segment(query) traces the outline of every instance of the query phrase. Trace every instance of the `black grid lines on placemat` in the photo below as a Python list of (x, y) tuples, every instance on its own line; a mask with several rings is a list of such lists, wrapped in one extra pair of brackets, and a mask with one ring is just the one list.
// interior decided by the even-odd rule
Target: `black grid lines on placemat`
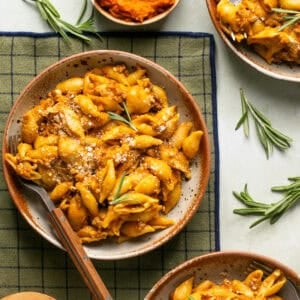
[[(74, 40), (69, 47), (59, 38), (53, 35), (1, 34), (0, 39), (0, 125), (1, 143), (6, 118), (13, 102), (25, 85), (36, 75), (52, 63), (64, 57), (83, 51), (98, 49), (111, 49), (132, 52), (157, 62), (179, 78), (195, 98), (205, 118), (211, 138), (212, 165), (210, 182), (200, 208), (191, 221), (183, 231), (162, 247), (139, 257), (118, 261), (93, 261), (115, 299), (143, 299), (145, 295), (159, 278), (175, 266), (192, 257), (219, 249), (218, 216), (218, 151), (216, 117), (216, 101), (214, 60), (214, 46), (212, 36), (207, 34), (177, 34), (173, 33), (155, 34), (129, 34), (111, 33), (103, 35), (103, 42), (93, 37), (90, 45)], [(58, 300), (71, 299), (90, 299), (89, 294), (77, 271), (65, 253), (51, 245), (34, 232), (15, 209), (6, 187), (1, 173), (0, 186), (0, 297), (20, 291), (31, 290), (43, 292), (53, 296)]]

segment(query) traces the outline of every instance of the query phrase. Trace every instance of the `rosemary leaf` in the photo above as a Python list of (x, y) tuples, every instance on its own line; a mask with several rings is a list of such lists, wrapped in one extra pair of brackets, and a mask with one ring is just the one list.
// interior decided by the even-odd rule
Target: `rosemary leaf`
[(123, 173), (122, 174), (120, 178), (120, 180), (118, 184), (116, 192), (113, 198), (114, 199), (118, 198), (120, 194), (121, 190), (123, 184), (125, 179), (126, 174), (125, 172)]
[(55, 8), (49, 0), (36, 0), (36, 2), (39, 2), (43, 6), (48, 9), (55, 18), (60, 18), (60, 15), (56, 8)]
[(285, 198), (277, 202), (272, 205), (266, 210), (265, 210), (264, 214), (266, 215), (270, 215), (270, 216), (275, 213), (277, 212), (277, 213), (281, 211), (282, 209), (282, 207), (286, 202), (287, 201), (289, 200)]
[(114, 120), (119, 121), (124, 123), (136, 131), (137, 130), (131, 122), (125, 119), (125, 118), (118, 114), (113, 112), (108, 112), (109, 117)]
[(271, 131), (273, 132), (271, 133), (279, 139), (283, 141), (286, 145), (290, 145), (290, 144), (292, 141), (292, 139), (286, 135), (282, 133), (276, 129), (269, 125), (266, 125), (266, 129), (267, 128)]
[(131, 117), (129, 113), (126, 105), (125, 102), (122, 102), (122, 105), (126, 115), (129, 122), (131, 122)]
[(271, 191), (278, 192), (282, 193), (282, 199), (276, 202), (268, 204), (260, 202), (254, 201), (248, 192), (246, 184), (244, 188), (244, 191), (238, 193), (233, 191), (233, 195), (241, 202), (247, 207), (243, 208), (235, 209), (234, 208), (233, 213), (238, 214), (242, 216), (250, 215), (255, 216), (262, 216), (249, 226), (252, 228), (268, 219), (270, 224), (274, 224), (292, 207), (300, 200), (300, 177), (292, 177), (288, 179), (294, 183), (286, 185), (280, 186), (275, 186), (271, 188)]
[(94, 29), (90, 29), (94, 26), (94, 21), (90, 16), (90, 18), (83, 22), (76, 27), (80, 28), (83, 31), (92, 32), (90, 31)]
[(284, 212), (283, 212), (279, 214), (277, 214), (275, 215), (270, 218), (270, 223), (271, 225), (275, 223), (283, 216)]
[(261, 121), (263, 123), (271, 126), (271, 122), (263, 113), (258, 110), (255, 106), (248, 102), (248, 103), (250, 110), (255, 117), (256, 115), (256, 119)]
[(278, 31), (281, 31), (288, 27), (292, 25), (299, 20), (290, 19), (292, 20), (290, 20), (286, 22), (281, 26), (278, 28)]
[(295, 10), (290, 10), (282, 8), (272, 8), (272, 11), (280, 13), (291, 14), (299, 14), (299, 11)]
[[(47, 7), (45, 7), (45, 13), (47, 13), (47, 20), (46, 20), (47, 22), (52, 28), (55, 32), (60, 34), (62, 37), (64, 33), (66, 34), (64, 30), (63, 31), (60, 25), (59, 25), (55, 19), (56, 18), (51, 12), (50, 10), (49, 12)], [(69, 38), (66, 39), (69, 40)]]
[(81, 21), (87, 9), (87, 0), (84, 1), (78, 20), (78, 22), (74, 25), (62, 19), (58, 11), (52, 3), (48, 0), (22, 0), (25, 1), (30, 1), (35, 2), (37, 8), (41, 16), (55, 32), (59, 34), (63, 38), (66, 43), (70, 44), (70, 39), (68, 35), (69, 34), (82, 40), (82, 41), (89, 42), (90, 38), (84, 34), (87, 32), (89, 32), (94, 34), (101, 38), (99, 34), (98, 34), (94, 25), (94, 9), (91, 15), (86, 21), (82, 22)]
[(260, 208), (265, 209), (271, 207), (267, 204), (266, 204), (259, 202), (254, 201), (252, 197), (249, 194), (247, 189), (247, 185), (245, 185), (244, 190), (240, 194), (234, 191), (233, 190), (233, 195), (244, 204), (249, 207), (254, 208)]
[(121, 203), (127, 199), (128, 195), (129, 194), (125, 194), (115, 199), (110, 202), (111, 205), (115, 205)]
[[(246, 112), (248, 111), (244, 112), (240, 119), (237, 123), (237, 124), (235, 128), (235, 130), (239, 129), (242, 124), (246, 124), (246, 118), (248, 118), (248, 112)], [(247, 130), (243, 130), (245, 131), (245, 135), (248, 136), (249, 132), (249, 128), (247, 125), (248, 129)], [(244, 127), (245, 129), (245, 126)]]
[(242, 109), (242, 116), (238, 121), (235, 129), (239, 129), (242, 124), (244, 127), (244, 132), (247, 137), (249, 136), (249, 121), (248, 116), (251, 115), (255, 125), (257, 136), (266, 154), (267, 159), (268, 159), (273, 149), (273, 146), (280, 150), (285, 150), (291, 146), (292, 140), (290, 137), (284, 134), (277, 129), (273, 127), (270, 120), (259, 110), (252, 104), (249, 101), (246, 97), (243, 89), (240, 89), (240, 94)]
[(264, 216), (258, 219), (256, 220), (258, 221), (253, 222), (249, 227), (250, 229), (258, 225), (263, 222), (269, 218), (268, 216)]
[(120, 203), (124, 201), (127, 197), (128, 195), (126, 194), (120, 195), (121, 191), (126, 175), (125, 171), (124, 173), (123, 172), (118, 183), (117, 189), (114, 196), (113, 197), (112, 201), (110, 203), (111, 205), (115, 205)]
[(94, 16), (94, 8), (93, 10), (90, 17), (85, 21), (77, 25), (78, 28), (84, 32), (89, 32), (95, 35), (99, 38), (99, 40), (103, 42), (103, 38), (102, 37), (96, 30)]
[(76, 23), (78, 25), (80, 24), (84, 16), (87, 9), (87, 0), (84, 0), (83, 3), (78, 19)]
[(43, 5), (38, 1), (37, 0), (36, 4), (40, 14), (42, 18), (43, 18), (46, 22), (48, 18), (46, 13), (45, 13)]
[(244, 119), (243, 128), (245, 136), (248, 137), (249, 135), (249, 119), (248, 115), (247, 98), (246, 100), (244, 92), (241, 88), (240, 91), (240, 96), (241, 100), (242, 112), (244, 114), (246, 114)]
[(123, 102), (122, 104), (126, 115), (127, 119), (126, 119), (122, 116), (116, 113), (112, 112), (108, 112), (109, 117), (114, 120), (119, 121), (124, 123), (134, 130), (137, 131), (137, 128), (132, 124), (130, 115), (127, 108), (126, 104)]
[(266, 157), (269, 158), (269, 154), (272, 152), (273, 148), (271, 143), (269, 143), (268, 139), (264, 131), (263, 131), (261, 126), (257, 123), (255, 123), (256, 132), (260, 142), (264, 149), (266, 154)]
[(71, 42), (71, 40), (67, 33), (63, 30), (60, 30), (58, 33), (62, 36), (63, 40), (68, 44), (72, 43)]
[(252, 215), (256, 214), (261, 215), (263, 214), (265, 210), (262, 208), (242, 208), (240, 209), (235, 209), (232, 211), (236, 214), (243, 215), (247, 215), (252, 214)]
[(283, 22), (284, 21), (282, 25), (279, 27), (278, 31), (281, 31), (288, 27), (293, 25), (300, 21), (300, 11), (295, 10), (291, 10), (280, 8), (272, 8), (272, 11), (275, 12), (285, 15), (282, 18)]
[[(272, 191), (282, 192), (287, 191), (291, 191), (291, 190), (299, 188), (300, 190), (300, 182), (294, 182), (296, 183), (289, 184), (291, 185), (281, 186), (276, 186), (272, 187)], [(300, 179), (298, 180), (300, 181)]]
[(266, 125), (264, 132), (266, 136), (267, 140), (268, 138), (272, 144), (276, 146), (280, 149), (285, 149), (290, 147), (290, 144), (285, 140), (278, 138)]
[(89, 38), (83, 34), (82, 35), (82, 30), (78, 29), (77, 27), (62, 20), (61, 19), (61, 24), (63, 24), (66, 29), (66, 31), (67, 31), (71, 34), (85, 41), (90, 41), (90, 38)]
[(73, 32), (77, 33), (81, 33), (81, 31), (78, 27), (67, 22), (63, 20), (60, 20), (59, 23), (66, 27), (69, 30), (67, 31), (73, 34)]

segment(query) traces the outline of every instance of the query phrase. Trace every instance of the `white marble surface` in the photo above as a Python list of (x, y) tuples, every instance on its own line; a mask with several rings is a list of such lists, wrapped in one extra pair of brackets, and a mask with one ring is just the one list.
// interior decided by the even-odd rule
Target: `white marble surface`
[[(272, 193), (269, 189), (275, 185), (288, 184), (287, 178), (293, 176), (300, 176), (300, 132), (299, 128), (300, 110), (300, 93), (299, 84), (286, 82), (271, 78), (259, 73), (234, 56), (232, 52), (223, 45), (210, 20), (204, 0), (182, 0), (174, 12), (163, 22), (150, 26), (146, 30), (210, 32), (215, 35), (216, 49), (217, 91), (220, 158), (220, 216), (221, 250), (233, 249), (248, 250), (270, 256), (279, 260), (300, 273), (300, 260), (297, 256), (300, 252), (300, 245), (298, 229), (300, 225), (300, 203), (277, 223), (271, 226), (266, 223), (250, 230), (248, 226), (255, 219), (233, 215), (232, 210), (240, 205), (232, 195), (232, 190), (241, 191), (246, 182), (252, 196), (261, 201), (271, 202), (279, 200), (279, 195)], [(274, 126), (283, 131), (294, 139), (293, 146), (283, 154), (275, 151), (268, 161), (255, 135), (254, 127), (250, 128), (250, 139), (245, 139), (242, 130), (235, 131), (234, 127), (241, 114), (239, 92), (240, 87), (244, 88), (249, 100), (270, 117)], [(11, 31), (46, 32), (51, 30), (42, 20), (31, 2), (16, 0), (5, 1), (0, 0), (0, 31)], [(81, 0), (52, 0), (59, 10), (64, 18), (72, 22), (77, 19), (81, 5)], [(116, 26), (97, 14), (97, 25), (100, 30), (127, 30), (127, 28)]]

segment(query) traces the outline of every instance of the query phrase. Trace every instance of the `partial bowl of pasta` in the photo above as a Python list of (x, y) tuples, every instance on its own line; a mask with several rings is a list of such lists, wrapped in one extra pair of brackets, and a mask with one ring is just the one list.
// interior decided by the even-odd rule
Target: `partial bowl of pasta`
[(286, 282), (288, 280), (298, 287), (300, 286), (300, 275), (290, 268), (273, 258), (263, 255), (255, 253), (243, 251), (219, 251), (195, 257), (177, 266), (164, 275), (153, 287), (146, 296), (144, 300), (162, 300), (167, 299), (171, 300), (192, 299), (276, 299), (289, 299), (284, 297), (287, 289)]
[(55, 300), (54, 298), (48, 295), (37, 292), (25, 291), (27, 292), (21, 292), (9, 295), (6, 296), (0, 299), (1, 300)]
[[(179, 80), (163, 67), (143, 57), (126, 52), (106, 50), (93, 50), (67, 57), (51, 65), (35, 77), (18, 96), (8, 116), (4, 132), (2, 152), (4, 176), (10, 193), (15, 204), (28, 223), (40, 234), (56, 246), (63, 248), (48, 223), (46, 210), (38, 196), (19, 186), (16, 176), (29, 180), (45, 188), (54, 204), (63, 210), (71, 225), (84, 245), (89, 257), (104, 260), (121, 259), (135, 256), (155, 249), (172, 238), (187, 224), (197, 210), (205, 193), (210, 174), (210, 143), (205, 121), (195, 100)], [(8, 144), (10, 136), (19, 136), (17, 153), (10, 153)]]
[(162, 20), (168, 16), (177, 6), (180, 0), (163, 0), (149, 1), (141, 0), (132, 1), (130, 0), (126, 1), (98, 0), (92, 0), (94, 6), (97, 11), (106, 18), (111, 21), (115, 23), (127, 26), (143, 26), (155, 23)]
[(300, 42), (299, 33), (300, 24), (296, 18), (300, 10), (299, 2), (287, 0), (275, 0), (277, 1), (259, 0), (252, 1), (246, 0), (206, 0), (207, 7), (214, 26), (221, 39), (239, 58), (252, 67), (265, 75), (282, 80), (294, 82), (300, 82), (300, 68), (299, 64)]

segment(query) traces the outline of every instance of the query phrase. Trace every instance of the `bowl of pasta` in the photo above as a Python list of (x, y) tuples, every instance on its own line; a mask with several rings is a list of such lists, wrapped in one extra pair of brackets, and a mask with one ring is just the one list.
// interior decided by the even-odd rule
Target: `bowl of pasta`
[(219, 35), (226, 45), (242, 60), (260, 72), (268, 76), (279, 79), (294, 82), (300, 82), (300, 70), (299, 63), (300, 43), (299, 34), (300, 24), (296, 18), (297, 14), (300, 9), (299, 1), (281, 0), (276, 1), (258, 0), (253, 1), (247, 0), (206, 0), (207, 7), (213, 23)]
[(162, 300), (167, 299), (171, 300), (194, 299), (276, 299), (293, 299), (285, 297), (287, 292), (287, 279), (299, 288), (300, 284), (300, 275), (290, 268), (272, 258), (260, 254), (240, 251), (221, 251), (207, 254), (192, 258), (176, 267), (163, 276), (153, 287), (146, 296), (144, 300)]
[[(210, 174), (210, 143), (205, 121), (192, 95), (171, 73), (159, 65), (147, 59), (127, 52), (106, 50), (93, 50), (67, 57), (46, 68), (27, 85), (16, 100), (7, 119), (4, 134), (2, 151), (4, 176), (13, 201), (27, 222), (41, 235), (56, 246), (62, 247), (48, 222), (47, 211), (38, 196), (21, 187), (16, 176), (29, 180), (44, 188), (56, 206), (62, 210), (83, 244), (89, 257), (104, 260), (128, 258), (147, 252), (158, 247), (176, 235), (187, 223), (197, 210), (205, 193)], [(9, 142), (11, 136), (17, 137), (17, 151), (10, 151)]]
[(43, 294), (36, 292), (27, 291), (25, 292), (21, 292), (9, 295), (6, 296), (0, 299), (1, 300), (55, 300), (54, 298), (45, 294)]
[(106, 18), (111, 21), (115, 23), (127, 26), (142, 26), (151, 24), (160, 21), (165, 18), (175, 9), (178, 4), (180, 0), (161, 0), (151, 1), (143, 0), (133, 1), (129, 0), (125, 1), (116, 0), (118, 1), (106, 0), (92, 0), (94, 6), (97, 11)]

